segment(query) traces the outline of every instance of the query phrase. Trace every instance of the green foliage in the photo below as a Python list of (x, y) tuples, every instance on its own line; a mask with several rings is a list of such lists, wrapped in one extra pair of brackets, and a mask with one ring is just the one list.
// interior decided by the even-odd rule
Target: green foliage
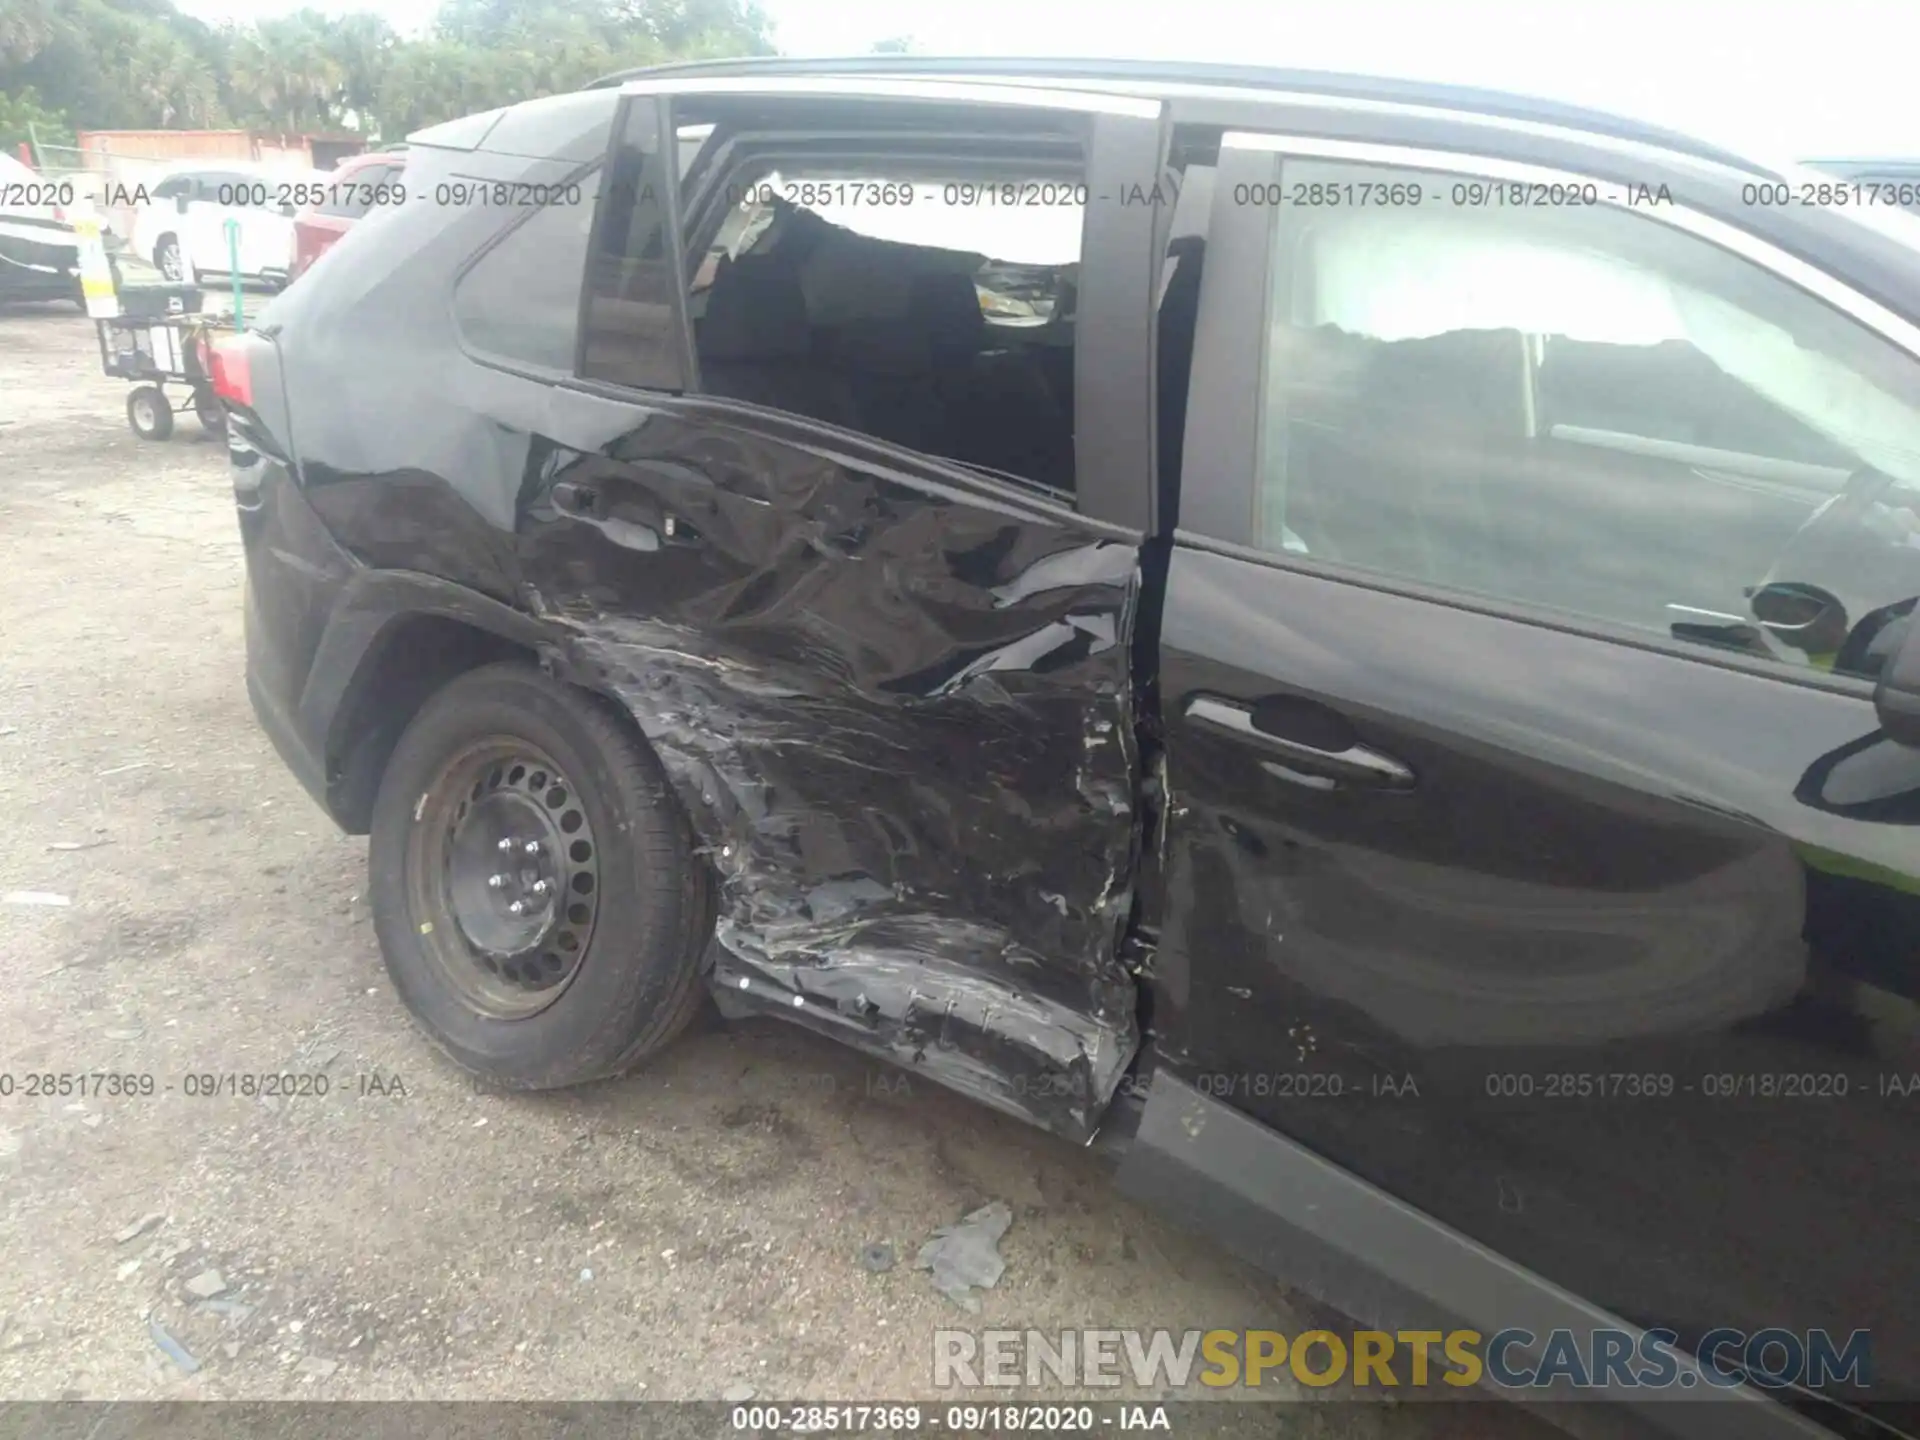
[(37, 139), (41, 145), (72, 146), (74, 138), (63, 117), (43, 105), (35, 91), (30, 87), (11, 95), (0, 92), (0, 150), (10, 156), (17, 155), (20, 142)]
[(379, 16), (362, 12), (335, 19), (315, 10), (216, 29), (180, 14), (171, 0), (0, 0), (0, 138), (31, 122), (49, 134), (83, 129), (243, 127), (286, 132), (352, 129), (387, 142), (428, 124), (527, 98), (571, 90), (611, 71), (673, 60), (773, 53), (768, 19), (755, 0), (444, 0), (429, 38), (405, 41)]

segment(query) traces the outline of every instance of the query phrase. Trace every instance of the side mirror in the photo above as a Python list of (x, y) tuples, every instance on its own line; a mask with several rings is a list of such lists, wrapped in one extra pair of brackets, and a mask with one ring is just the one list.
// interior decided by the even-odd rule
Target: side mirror
[(1887, 635), (1891, 654), (1880, 673), (1874, 701), (1880, 725), (1889, 739), (1904, 746), (1920, 748), (1920, 623), (1910, 613), (1887, 628), (1895, 633)]
[(184, 192), (175, 196), (176, 211), (182, 215), (187, 213), (189, 206), (189, 196)]
[(282, 216), (290, 218), (296, 215), (297, 211), (297, 207), (291, 202), (286, 202), (279, 207), (279, 212)]

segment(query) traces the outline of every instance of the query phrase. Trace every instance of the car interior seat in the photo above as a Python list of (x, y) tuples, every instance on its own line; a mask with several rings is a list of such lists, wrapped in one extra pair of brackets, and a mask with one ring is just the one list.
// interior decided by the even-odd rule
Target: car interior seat
[(857, 410), (843, 377), (814, 363), (811, 326), (797, 270), (789, 259), (776, 253), (741, 256), (721, 266), (707, 294), (705, 311), (695, 329), (703, 386), (710, 393), (778, 408), (842, 426), (857, 426)]
[(1072, 423), (1057, 402), (1043, 371), (1022, 346), (996, 346), (970, 274), (944, 271), (915, 275), (909, 293), (909, 316), (922, 328), (931, 351), (942, 414), (939, 453), (1065, 489), (1072, 488)]

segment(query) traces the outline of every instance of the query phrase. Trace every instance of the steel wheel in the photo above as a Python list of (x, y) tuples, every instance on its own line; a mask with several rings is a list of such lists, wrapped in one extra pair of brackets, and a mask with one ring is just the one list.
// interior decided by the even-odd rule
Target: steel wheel
[(714, 930), (705, 866), (656, 756), (610, 701), (521, 661), (504, 661), (464, 672), (435, 691), (408, 721), (383, 769), (368, 828), (371, 909), (385, 967), (400, 998), (428, 1036), (459, 1066), (505, 1088), (545, 1090), (624, 1073), (672, 1041), (707, 1001), (701, 962)]
[(462, 1001), (478, 1014), (497, 1019), (523, 1019), (549, 1007), (572, 982), (591, 940), (599, 906), (600, 852), (576, 788), (550, 758), (525, 740), (502, 738), (479, 742), (452, 757), (422, 799), (406, 869), (416, 913), (433, 917), (422, 930), (427, 950)]
[(159, 387), (149, 384), (137, 386), (128, 393), (127, 412), (131, 428), (143, 439), (160, 441), (169, 438), (174, 428), (174, 414), (171, 404)]

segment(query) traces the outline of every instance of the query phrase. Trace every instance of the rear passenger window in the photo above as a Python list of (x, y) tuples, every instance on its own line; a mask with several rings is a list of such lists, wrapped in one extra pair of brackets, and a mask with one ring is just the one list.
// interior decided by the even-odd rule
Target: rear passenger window
[(1502, 182), (1366, 165), (1287, 159), (1277, 193), (1380, 197), (1374, 204), (1278, 206), (1267, 211), (1273, 259), (1254, 539), (1261, 546), (1403, 580), (1570, 613), (1803, 665), (1865, 675), (1875, 667), (1869, 641), (1887, 616), (1920, 595), (1920, 361), (1763, 267), (1664, 222), (1603, 205), (1501, 208), (1473, 198)]
[(460, 277), (454, 292), (454, 315), (468, 349), (515, 365), (571, 374), (574, 367), (582, 275), (585, 268), (598, 174), (591, 172), (543, 191), (548, 202), (529, 211)]
[[(1074, 488), (1073, 399), (1075, 300), (1086, 204), (1082, 145), (1070, 119), (934, 113), (898, 104), (705, 100), (679, 131), (688, 303), (701, 391), (807, 417), (924, 453), (1065, 493)], [(1010, 134), (981, 135), (998, 123)]]

